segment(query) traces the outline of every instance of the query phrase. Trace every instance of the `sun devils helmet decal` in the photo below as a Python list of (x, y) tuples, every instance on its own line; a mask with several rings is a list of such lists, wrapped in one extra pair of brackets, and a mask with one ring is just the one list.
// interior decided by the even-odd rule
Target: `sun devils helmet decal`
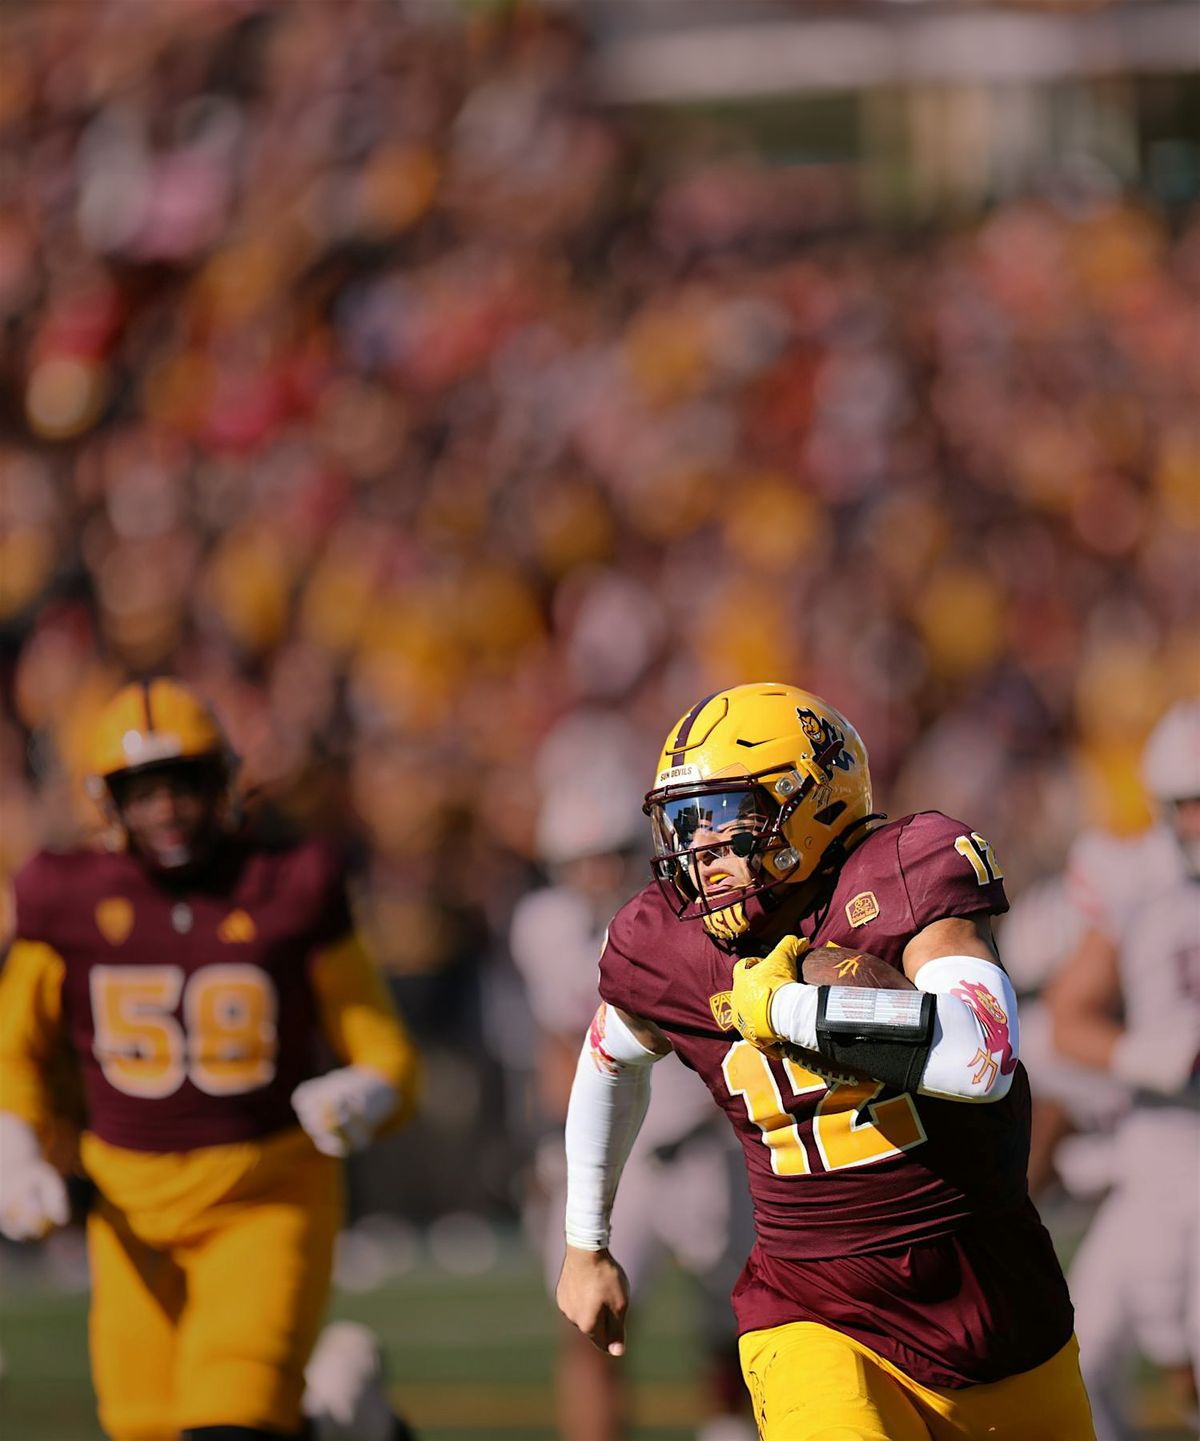
[(796, 715), (802, 731), (812, 745), (814, 759), (823, 766), (835, 766), (844, 771), (849, 770), (854, 760), (845, 748), (845, 738), (835, 728), (830, 720), (806, 708), (796, 707)]

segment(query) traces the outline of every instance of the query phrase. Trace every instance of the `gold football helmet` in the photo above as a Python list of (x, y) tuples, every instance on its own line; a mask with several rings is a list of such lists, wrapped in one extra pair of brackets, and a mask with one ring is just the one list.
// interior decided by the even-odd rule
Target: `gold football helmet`
[[(237, 761), (215, 716), (206, 704), (184, 684), (166, 677), (127, 685), (110, 700), (96, 722), (89, 749), (87, 787), (110, 823), (109, 845), (137, 849), (154, 867), (169, 870), (196, 863), (209, 854), (220, 831), (234, 828), (240, 819), (232, 788)], [(170, 771), (177, 785), (200, 799), (201, 809), (190, 817), (133, 818), (130, 808), (133, 779), (143, 774)]]
[(703, 917), (713, 934), (728, 939), (746, 929), (744, 902), (777, 887), (808, 882), (836, 852), (831, 849), (871, 816), (872, 792), (866, 748), (853, 726), (833, 707), (809, 692), (785, 684), (759, 683), (738, 686), (706, 697), (682, 717), (669, 734), (644, 809), (652, 821), (655, 877), (680, 918)]
[(217, 720), (207, 705), (187, 686), (173, 679), (162, 677), (127, 685), (118, 692), (100, 714), (89, 749), (89, 788), (97, 795), (116, 777), (153, 766), (161, 766), (175, 762), (209, 761), (230, 768), (232, 753)]

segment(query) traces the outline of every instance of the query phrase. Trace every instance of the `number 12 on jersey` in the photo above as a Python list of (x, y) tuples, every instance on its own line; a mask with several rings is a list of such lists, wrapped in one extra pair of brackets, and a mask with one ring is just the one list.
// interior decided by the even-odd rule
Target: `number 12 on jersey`
[(983, 837), (975, 832), (956, 838), (954, 849), (971, 865), (975, 873), (978, 884), (982, 887), (1002, 879), (1004, 873), (992, 845)]
[[(884, 1088), (882, 1082), (833, 1083), (785, 1058), (783, 1065), (794, 1097), (824, 1092), (812, 1119), (812, 1138), (824, 1172), (875, 1163), (921, 1144), (927, 1137), (911, 1095), (903, 1094), (875, 1101)], [(786, 1107), (768, 1056), (743, 1039), (734, 1043), (723, 1060), (722, 1071), (731, 1094), (742, 1098), (750, 1120), (761, 1130), (776, 1175), (799, 1176), (815, 1173), (800, 1133), (799, 1123)]]

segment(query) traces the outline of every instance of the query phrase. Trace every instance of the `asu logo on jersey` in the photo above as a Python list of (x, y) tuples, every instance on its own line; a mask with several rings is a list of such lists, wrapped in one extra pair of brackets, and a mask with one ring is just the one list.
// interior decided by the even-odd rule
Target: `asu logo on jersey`
[(122, 944), (131, 932), (134, 919), (134, 909), (132, 903), (125, 897), (109, 897), (99, 901), (96, 905), (94, 914), (97, 926), (101, 933), (109, 943), (115, 946)]
[(851, 927), (860, 927), (877, 918), (880, 914), (879, 903), (873, 891), (864, 891), (853, 897), (845, 906), (845, 914)]
[(722, 1030), (730, 1030), (735, 1028), (735, 1021), (731, 991), (725, 991), (714, 995), (709, 998), (711, 1011), (718, 1027)]

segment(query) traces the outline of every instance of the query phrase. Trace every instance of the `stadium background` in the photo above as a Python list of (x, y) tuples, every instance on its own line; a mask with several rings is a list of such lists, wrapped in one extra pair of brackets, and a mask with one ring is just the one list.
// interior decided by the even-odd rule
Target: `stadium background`
[[(888, 812), (936, 805), (986, 828), (1016, 893), (1057, 869), (1081, 826), (1144, 824), (1136, 756), (1150, 724), (1200, 676), (1196, 547), (1200, 534), (1200, 90), (1196, 12), (1189, 3), (1023, 4), (605, 0), (590, 4), (222, 0), (15, 1), (0, 15), (0, 686), (0, 877), (38, 846), (94, 829), (77, 780), (94, 711), (125, 675), (171, 669), (215, 699), (259, 804), (346, 841), (356, 856), (357, 913), (429, 1057), (428, 1104), (416, 1127), (353, 1165), (356, 1226), (342, 1256), (340, 1310), (378, 1323), (411, 1412), (429, 1437), (548, 1434), (551, 1318), (519, 1229), (521, 1194), (541, 1129), (532, 1076), (533, 1025), (504, 942), (513, 903), (537, 880), (540, 789), (573, 765), (647, 778), (667, 723), (704, 690), (767, 674), (800, 681), (856, 718)], [(90, 1437), (77, 1236), (67, 1233), (36, 1257), (3, 1249), (1, 1428), (14, 1441)], [(672, 1280), (652, 1302), (636, 1353), (645, 1437), (685, 1435), (694, 1355), (682, 1292)], [(1082, 1219), (1062, 1210), (1064, 1247)]]

